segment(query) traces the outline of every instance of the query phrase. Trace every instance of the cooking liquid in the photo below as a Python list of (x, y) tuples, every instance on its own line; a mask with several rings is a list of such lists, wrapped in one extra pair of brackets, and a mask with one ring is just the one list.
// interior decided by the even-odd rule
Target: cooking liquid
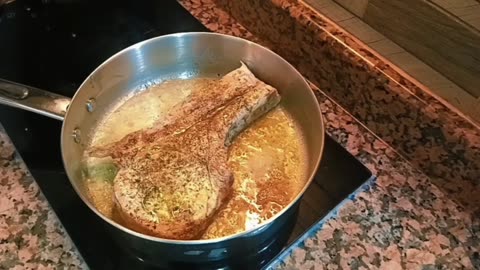
[[(301, 135), (293, 120), (281, 106), (277, 106), (246, 129), (235, 139), (229, 151), (229, 166), (234, 175), (233, 194), (231, 198), (216, 215), (212, 223), (204, 234), (202, 239), (210, 239), (226, 236), (256, 227), (280, 211), (289, 204), (304, 186), (304, 179), (306, 150), (301, 140)], [(107, 115), (94, 134), (91, 145), (101, 145), (119, 140), (128, 133), (152, 126), (156, 121), (160, 121), (172, 107), (185, 99), (192, 90), (214, 79), (191, 79), (187, 80), (174, 80), (155, 85), (139, 94), (132, 97), (111, 113)], [(112, 181), (104, 181), (97, 179), (86, 178), (86, 187), (92, 202), (101, 213), (122, 224), (115, 214)]]

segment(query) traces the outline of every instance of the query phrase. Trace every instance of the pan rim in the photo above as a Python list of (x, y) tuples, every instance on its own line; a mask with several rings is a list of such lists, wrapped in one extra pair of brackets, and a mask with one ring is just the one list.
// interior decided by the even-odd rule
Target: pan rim
[(315, 108), (320, 120), (319, 126), (321, 139), (319, 153), (314, 162), (314, 166), (310, 173), (306, 174), (306, 180), (303, 187), (292, 201), (280, 211), (265, 221), (259, 226), (233, 234), (218, 238), (194, 240), (182, 240), (163, 238), (144, 234), (128, 228), (103, 215), (81, 192), (76, 183), (72, 181), (73, 177), (71, 169), (67, 170), (68, 161), (66, 161), (64, 146), (66, 138), (71, 136), (66, 136), (65, 125), (69, 118), (69, 109), (66, 113), (62, 124), (61, 139), (61, 145), (62, 161), (67, 175), (72, 186), (77, 194), (86, 205), (98, 216), (110, 225), (130, 235), (154, 242), (159, 242), (169, 244), (192, 245), (204, 245), (215, 244), (248, 236), (267, 229), (274, 221), (286, 212), (299, 201), (313, 180), (316, 172), (317, 172), (324, 153), (325, 133), (324, 119), (318, 102), (312, 89), (302, 74), (286, 60), (282, 57), (268, 48), (256, 43), (243, 38), (214, 32), (203, 32), (185, 32), (175, 33), (154, 37), (131, 45), (114, 54), (104, 61), (89, 74), (76, 91), (71, 100), (71, 104), (74, 103), (79, 93), (92, 76), (117, 57), (150, 42), (166, 38), (200, 35), (218, 36), (222, 38), (231, 39), (246, 43), (251, 46), (255, 46), (272, 54), (289, 67), (302, 81), (307, 89), (311, 89), (309, 94), (315, 101)]

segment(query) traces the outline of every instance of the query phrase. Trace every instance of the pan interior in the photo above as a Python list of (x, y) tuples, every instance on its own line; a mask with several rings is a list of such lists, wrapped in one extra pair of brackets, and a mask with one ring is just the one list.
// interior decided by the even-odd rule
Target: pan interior
[[(228, 164), (234, 175), (233, 196), (216, 215), (212, 223), (203, 235), (203, 240), (223, 237), (257, 227), (280, 211), (290, 203), (302, 189), (306, 180), (306, 149), (299, 126), (289, 114), (285, 107), (281, 104), (250, 126), (236, 138), (230, 149)], [(187, 100), (190, 93), (214, 80), (218, 80), (218, 76), (171, 79), (163, 82), (149, 84), (150, 86), (116, 105), (100, 119), (87, 146), (100, 146), (121, 140), (127, 134), (159, 125), (172, 108)], [(123, 222), (114, 204), (113, 181), (118, 168), (108, 159), (101, 159), (85, 156), (84, 184), (89, 200), (102, 214), (127, 227), (128, 223)]]

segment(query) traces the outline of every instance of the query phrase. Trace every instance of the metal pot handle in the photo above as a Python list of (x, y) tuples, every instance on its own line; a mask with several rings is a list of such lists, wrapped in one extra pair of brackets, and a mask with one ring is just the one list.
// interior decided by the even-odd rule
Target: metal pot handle
[(71, 100), (70, 98), (36, 88), (24, 85), (1, 79), (0, 80), (0, 104), (6, 105), (17, 108), (33, 112), (59, 120), (63, 120)]

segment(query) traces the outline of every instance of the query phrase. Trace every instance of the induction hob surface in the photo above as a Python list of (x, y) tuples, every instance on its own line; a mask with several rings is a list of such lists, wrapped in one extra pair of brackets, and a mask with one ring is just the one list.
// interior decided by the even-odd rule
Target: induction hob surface
[[(179, 32), (209, 31), (175, 0), (142, 0), (138, 1), (116, 0), (91, 1), (85, 0), (17, 0), (0, 8), (0, 78), (17, 82), (71, 97), (82, 82), (99, 64), (120, 50), (140, 41), (160, 35)], [(104, 223), (81, 201), (72, 188), (64, 171), (60, 151), (60, 140), (61, 122), (29, 112), (0, 105), (0, 120), (42, 191), (87, 263), (91, 269), (152, 269), (134, 256), (124, 253), (105, 233)], [(286, 232), (291, 232), (258, 249), (256, 253), (237, 262), (229, 262), (224, 265), (209, 265), (209, 269), (230, 266), (253, 269), (262, 267), (283, 248), (329, 212), (332, 208), (368, 179), (372, 175), (366, 168), (331, 138), (327, 136), (323, 159), (314, 181), (303, 197), (300, 207)]]

